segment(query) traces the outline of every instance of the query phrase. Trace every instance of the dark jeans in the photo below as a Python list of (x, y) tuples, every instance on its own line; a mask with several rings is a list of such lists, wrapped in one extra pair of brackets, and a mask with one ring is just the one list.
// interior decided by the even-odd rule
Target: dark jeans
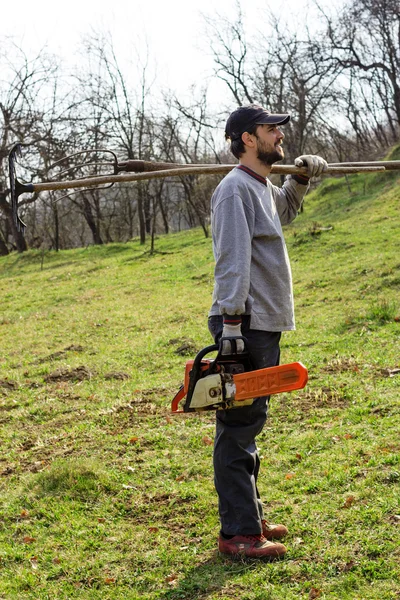
[[(261, 520), (263, 516), (262, 504), (257, 487), (257, 480), (260, 464), (255, 438), (261, 432), (267, 416), (269, 397), (260, 397), (255, 399), (252, 405), (234, 409), (216, 411), (216, 431), (214, 447), (214, 480), (219, 499), (219, 511), (222, 531), (228, 535), (237, 535), (256, 534), (261, 532)], [(247, 338), (249, 351), (256, 369), (278, 365), (280, 356), (279, 344), (281, 333), (254, 330), (250, 330), (250, 317), (244, 316), (242, 320), (242, 335)], [(215, 341), (219, 340), (223, 327), (223, 316), (211, 316), (208, 322), (209, 329)]]

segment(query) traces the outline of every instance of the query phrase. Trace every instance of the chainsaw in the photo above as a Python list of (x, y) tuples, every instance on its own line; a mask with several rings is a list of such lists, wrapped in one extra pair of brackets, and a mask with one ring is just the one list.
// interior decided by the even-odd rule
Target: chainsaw
[[(194, 360), (189, 360), (186, 364), (184, 382), (172, 401), (170, 410), (174, 413), (195, 412), (210, 410), (232, 409), (252, 404), (255, 398), (304, 388), (308, 380), (308, 373), (306, 368), (302, 363), (298, 362), (260, 369), (254, 369), (250, 354), (247, 349), (245, 338), (223, 338), (230, 341), (232, 353), (228, 355), (222, 354), (222, 341), (218, 344), (208, 346), (199, 352)], [(243, 339), (245, 346), (244, 353), (236, 353), (236, 339)], [(215, 359), (205, 358), (209, 353), (219, 351)]]

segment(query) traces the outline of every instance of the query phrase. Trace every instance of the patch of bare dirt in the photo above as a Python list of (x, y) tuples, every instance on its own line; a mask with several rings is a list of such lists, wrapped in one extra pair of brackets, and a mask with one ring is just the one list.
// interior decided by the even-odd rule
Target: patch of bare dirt
[(382, 376), (391, 378), (397, 375), (398, 376), (400, 377), (400, 368), (396, 367), (392, 368), (381, 368), (379, 372)]
[(16, 409), (20, 407), (21, 406), (17, 403), (13, 404), (8, 404), (0, 405), (0, 411), (11, 411)]
[(111, 372), (104, 375), (105, 380), (125, 380), (130, 379), (130, 375), (124, 372), (120, 372), (116, 371), (115, 372)]
[(70, 368), (61, 368), (47, 375), (44, 379), (47, 382), (74, 381), (81, 381), (85, 380), (90, 379), (97, 374), (93, 371), (89, 370), (89, 368), (83, 365), (72, 369)]
[(339, 373), (349, 371), (358, 372), (360, 369), (360, 367), (356, 360), (352, 357), (336, 357), (327, 363), (327, 364), (322, 370), (329, 373)]
[(52, 353), (45, 357), (40, 358), (35, 361), (31, 364), (41, 364), (52, 360), (61, 358), (65, 356), (68, 352), (83, 352), (84, 350), (83, 346), (77, 345), (70, 345), (62, 350)]
[(128, 404), (118, 406), (108, 412), (119, 413), (125, 413), (128, 419), (133, 418), (133, 419), (139, 416), (148, 416), (164, 414), (166, 413), (166, 407), (160, 406), (142, 399), (134, 399)]
[(7, 467), (0, 472), (0, 476), (8, 476), (14, 473), (15, 471), (15, 467), (12, 465), (8, 465)]
[(187, 339), (174, 338), (168, 341), (168, 346), (177, 346), (173, 353), (183, 356), (194, 356), (198, 351), (197, 347), (193, 340)]
[(169, 388), (158, 387), (135, 391), (133, 396), (129, 403), (122, 405), (115, 406), (108, 412), (115, 413), (125, 413), (132, 416), (132, 417), (165, 414), (170, 412), (170, 400), (164, 400), (165, 396), (170, 396), (171, 402), (176, 391)]
[(289, 411), (294, 409), (299, 412), (308, 413), (317, 408), (342, 408), (348, 405), (348, 400), (342, 396), (340, 390), (335, 389), (325, 386), (312, 390), (308, 390), (297, 395), (292, 394), (282, 397), (281, 398), (279, 404), (274, 405), (274, 410), (280, 407)]
[(5, 390), (14, 390), (18, 388), (18, 386), (17, 382), (10, 380), (7, 378), (5, 379), (0, 379), (0, 388), (4, 389)]

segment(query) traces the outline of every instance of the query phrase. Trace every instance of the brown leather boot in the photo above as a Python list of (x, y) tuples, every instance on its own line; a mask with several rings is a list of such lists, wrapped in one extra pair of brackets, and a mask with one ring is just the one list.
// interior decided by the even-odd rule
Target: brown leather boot
[(274, 524), (270, 523), (266, 520), (262, 520), (262, 533), (264, 537), (268, 540), (282, 539), (284, 537), (288, 534), (288, 529), (284, 525), (280, 524)]
[(225, 539), (221, 534), (219, 538), (219, 551), (224, 554), (245, 556), (251, 558), (264, 558), (272, 560), (282, 557), (286, 552), (286, 548), (283, 544), (270, 542), (261, 534), (256, 535), (237, 535), (230, 539)]

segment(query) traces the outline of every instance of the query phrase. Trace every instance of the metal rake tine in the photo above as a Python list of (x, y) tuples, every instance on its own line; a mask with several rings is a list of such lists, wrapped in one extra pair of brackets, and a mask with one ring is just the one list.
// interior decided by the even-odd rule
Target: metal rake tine
[[(14, 223), (18, 232), (24, 234), (27, 225), (22, 221), (18, 214), (19, 200), (19, 196), (24, 193), (33, 193), (37, 191), (37, 185), (28, 183), (21, 183), (16, 176), (16, 169), (17, 157), (21, 155), (21, 147), (28, 145), (18, 142), (10, 150), (8, 159), (9, 165), (9, 177), (11, 201), (11, 210)], [(50, 166), (49, 169), (68, 158), (92, 152), (106, 152), (112, 154), (114, 159), (112, 163), (104, 163), (114, 165), (114, 175), (118, 173), (118, 160), (116, 154), (110, 150), (85, 150), (73, 154), (57, 161)], [(104, 182), (108, 185), (86, 188), (89, 189), (107, 189), (113, 186), (115, 182)], [(67, 195), (63, 195), (60, 199), (70, 195), (75, 192), (71, 192)], [(81, 180), (90, 180), (90, 177), (85, 177)]]
[(65, 169), (58, 174), (60, 177), (66, 173), (67, 173), (74, 170), (84, 166), (95, 165), (103, 166), (108, 165), (106, 166), (114, 165), (114, 163), (108, 162), (101, 163), (95, 162), (88, 162), (86, 163), (81, 163), (77, 165), (69, 167), (70, 168)]
[(26, 228), (26, 224), (21, 220), (18, 214), (18, 201), (19, 195), (25, 191), (33, 191), (29, 184), (24, 185), (19, 182), (16, 176), (16, 170), (15, 166), (17, 161), (17, 156), (21, 156), (21, 151), (22, 143), (15, 143), (9, 154), (8, 161), (9, 159), (9, 177), (11, 200), (11, 210), (14, 223), (17, 231), (23, 234)]
[(83, 192), (97, 190), (103, 190), (108, 189), (114, 186), (114, 182), (107, 185), (100, 187), (94, 187), (79, 189), (73, 190), (73, 191), (63, 195), (58, 198), (52, 199), (50, 203), (54, 204), (58, 202), (63, 199), (70, 197), (74, 194), (79, 192)]
[[(108, 153), (112, 154), (114, 159), (112, 163), (103, 163), (106, 164), (114, 164), (114, 174), (118, 173), (118, 159), (116, 155), (113, 151), (106, 149), (107, 150), (92, 149), (88, 149), (90, 150), (85, 150), (74, 153), (66, 156), (49, 166), (48, 170), (50, 170), (57, 165), (62, 162), (66, 160), (83, 154), (94, 153), (94, 152), (99, 153)], [(95, 162), (87, 164), (97, 164)], [(83, 166), (84, 162), (83, 164), (78, 166)]]

